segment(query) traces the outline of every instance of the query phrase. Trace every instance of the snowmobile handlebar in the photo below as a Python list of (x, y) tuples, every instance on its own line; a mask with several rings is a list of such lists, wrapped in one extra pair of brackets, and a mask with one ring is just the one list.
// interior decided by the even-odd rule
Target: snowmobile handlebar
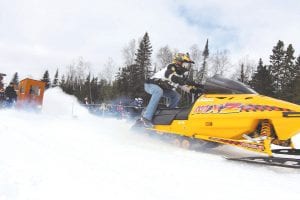
[(206, 92), (205, 88), (203, 84), (200, 84), (193, 81), (187, 81), (187, 84), (193, 87), (190, 89), (190, 92), (197, 95), (198, 96), (199, 96), (204, 93)]
[(206, 92), (205, 91), (204, 89), (199, 87), (198, 88), (194, 87), (196, 88), (191, 88), (190, 92), (197, 95), (198, 96)]
[(204, 85), (190, 80), (185, 80), (186, 85), (192, 86), (196, 88), (200, 88), (204, 89)]

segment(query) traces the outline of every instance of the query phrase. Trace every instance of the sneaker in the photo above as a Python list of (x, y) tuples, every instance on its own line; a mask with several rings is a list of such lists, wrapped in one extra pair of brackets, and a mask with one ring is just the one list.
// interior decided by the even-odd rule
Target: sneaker
[(143, 117), (141, 117), (140, 121), (143, 123), (144, 127), (149, 128), (153, 128), (154, 125), (153, 125), (151, 121)]

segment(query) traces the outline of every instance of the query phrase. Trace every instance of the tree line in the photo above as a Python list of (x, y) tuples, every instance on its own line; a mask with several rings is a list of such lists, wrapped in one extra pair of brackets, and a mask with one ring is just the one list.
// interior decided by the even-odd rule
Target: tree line
[[(108, 102), (116, 99), (141, 97), (147, 101), (149, 97), (144, 91), (144, 81), (154, 73), (163, 67), (172, 62), (172, 58), (175, 53), (180, 52), (176, 49), (172, 49), (167, 45), (159, 49), (156, 55), (156, 62), (152, 63), (152, 47), (148, 33), (146, 32), (138, 44), (137, 49), (135, 40), (130, 41), (128, 45), (122, 50), (124, 58), (124, 64), (116, 72), (112, 71), (115, 66), (112, 59), (106, 63), (102, 72), (97, 76), (93, 75), (89, 70), (89, 63), (82, 58), (68, 66), (68, 71), (59, 78), (59, 72), (57, 68), (53, 80), (50, 79), (49, 71), (47, 69), (41, 78), (46, 84), (46, 88), (55, 87), (59, 86), (67, 93), (76, 96), (82, 103), (86, 97), (90, 103), (95, 103)], [(294, 48), (290, 43), (286, 48), (283, 41), (279, 40), (273, 48), (267, 66), (261, 58), (256, 64), (246, 59), (239, 62), (238, 72), (231, 77), (248, 85), (260, 94), (277, 98), (300, 104), (300, 56), (296, 57)], [(223, 75), (234, 67), (230, 62), (228, 50), (218, 50), (212, 53), (209, 49), (209, 41), (207, 40), (202, 51), (197, 45), (193, 45), (190, 49), (190, 58), (196, 62), (188, 74), (188, 78), (199, 83), (203, 83), (207, 78), (217, 74)], [(182, 93), (182, 105), (191, 103), (191, 98), (188, 94)], [(12, 82), (18, 82), (18, 75), (16, 72)]]
[(285, 48), (284, 42), (279, 40), (277, 44), (273, 47), (272, 51), (273, 53), (270, 57), (270, 65), (264, 65), (262, 59), (259, 60), (257, 68), (255, 72), (252, 76), (248, 83), (251, 87), (257, 91), (258, 93), (277, 98), (300, 104), (300, 55), (296, 58), (294, 55), (295, 51), (291, 43)]

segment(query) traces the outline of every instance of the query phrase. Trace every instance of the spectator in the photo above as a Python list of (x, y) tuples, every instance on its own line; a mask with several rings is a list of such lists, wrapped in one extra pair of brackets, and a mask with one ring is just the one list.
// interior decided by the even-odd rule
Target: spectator
[(6, 87), (5, 91), (5, 95), (7, 107), (9, 107), (13, 106), (14, 102), (15, 103), (17, 99), (17, 94), (14, 88), (14, 87), (13, 83), (10, 83), (9, 86)]
[(84, 104), (88, 105), (89, 104), (88, 99), (88, 97), (85, 97), (84, 100)]
[(117, 116), (120, 120), (121, 119), (124, 117), (124, 107), (122, 103), (122, 102), (121, 100), (117, 106), (116, 105)]
[(3, 81), (3, 76), (5, 76), (5, 74), (1, 73), (0, 74), (0, 108), (1, 108), (4, 102), (5, 98), (5, 94), (4, 85), (2, 81)]

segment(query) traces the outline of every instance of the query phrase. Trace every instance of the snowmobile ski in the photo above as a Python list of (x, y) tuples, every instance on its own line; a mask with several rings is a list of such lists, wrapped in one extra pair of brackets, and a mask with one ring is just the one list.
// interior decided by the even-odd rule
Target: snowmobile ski
[(276, 149), (272, 150), (272, 153), (278, 154), (291, 155), (295, 155), (300, 156), (300, 149)]
[(259, 156), (257, 157), (241, 157), (237, 158), (225, 157), (227, 160), (240, 161), (257, 164), (261, 164), (273, 166), (284, 167), (289, 168), (293, 168), (300, 169), (300, 159), (291, 158), (273, 157), (267, 157)]

